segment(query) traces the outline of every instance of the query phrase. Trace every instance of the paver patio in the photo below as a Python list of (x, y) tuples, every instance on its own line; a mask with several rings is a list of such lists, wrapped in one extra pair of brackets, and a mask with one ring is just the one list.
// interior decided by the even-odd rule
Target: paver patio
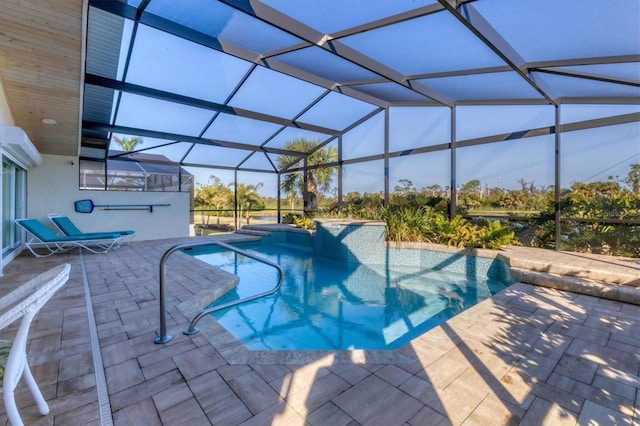
[[(70, 281), (45, 307), (36, 319), (28, 351), (32, 371), (52, 409), (50, 415), (40, 416), (23, 382), (19, 385), (16, 399), (25, 424), (214, 425), (336, 425), (359, 424), (384, 425), (424, 425), (447, 424), (482, 425), (520, 424), (527, 425), (624, 424), (640, 424), (640, 306), (521, 283), (516, 284), (427, 333), (402, 349), (403, 361), (385, 363), (357, 356), (351, 361), (331, 352), (307, 361), (292, 357), (290, 363), (244, 363), (225, 358), (226, 351), (212, 346), (206, 333), (182, 335), (189, 322), (177, 306), (202, 293), (216, 278), (210, 267), (199, 267), (197, 260), (180, 255), (168, 262), (168, 328), (173, 338), (168, 344), (154, 344), (159, 322), (158, 283), (159, 258), (176, 240), (135, 242), (103, 255), (74, 252), (38, 260), (25, 253), (9, 264), (0, 280), (0, 295), (36, 274), (64, 261), (73, 264)], [(92, 345), (91, 327), (94, 322), (99, 340)], [(559, 258), (556, 252), (539, 251), (541, 257)], [(87, 305), (85, 286), (90, 290), (91, 306)], [(634, 269), (640, 265), (630, 262), (626, 269)], [(2, 406), (1, 422), (8, 423)], [(5, 330), (1, 337), (11, 336), (12, 330)], [(93, 348), (99, 348), (99, 358), (95, 358)], [(584, 255), (584, 262), (595, 261)]]

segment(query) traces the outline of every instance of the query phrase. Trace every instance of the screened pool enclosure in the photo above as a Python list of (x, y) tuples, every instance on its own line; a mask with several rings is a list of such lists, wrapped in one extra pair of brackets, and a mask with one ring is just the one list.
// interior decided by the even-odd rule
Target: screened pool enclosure
[[(620, 0), (436, 0), (267, 0), (257, 1), (169, 0), (89, 1), (80, 159), (82, 170), (109, 170), (111, 162), (142, 161), (151, 154), (176, 167), (176, 179), (200, 177), (202, 187), (214, 180), (234, 192), (233, 210), (262, 208), (279, 218), (288, 212), (344, 217), (366, 217), (368, 209), (413, 201), (444, 211), (449, 216), (503, 218), (517, 230), (524, 244), (571, 249), (568, 240), (601, 238), (600, 245), (624, 244), (627, 254), (640, 255), (640, 2)], [(241, 188), (256, 190), (262, 202), (247, 203), (237, 194)], [(188, 185), (176, 184), (169, 187), (181, 191)]]

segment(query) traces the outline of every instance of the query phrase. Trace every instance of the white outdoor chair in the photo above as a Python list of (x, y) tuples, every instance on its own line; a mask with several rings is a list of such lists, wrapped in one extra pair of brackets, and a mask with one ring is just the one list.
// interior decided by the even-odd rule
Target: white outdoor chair
[(33, 377), (27, 362), (26, 346), (29, 331), (33, 319), (45, 303), (69, 280), (70, 265), (66, 263), (49, 270), (37, 276), (0, 299), (0, 329), (4, 329), (17, 320), (22, 319), (13, 341), (0, 340), (0, 375), (5, 406), (10, 423), (15, 426), (23, 424), (16, 405), (14, 393), (19, 380), (23, 376), (37, 404), (39, 410), (42, 415), (48, 414), (49, 408)]

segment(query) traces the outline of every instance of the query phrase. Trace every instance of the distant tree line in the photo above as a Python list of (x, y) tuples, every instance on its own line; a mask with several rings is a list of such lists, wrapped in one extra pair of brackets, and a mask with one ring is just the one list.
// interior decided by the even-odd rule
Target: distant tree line
[[(312, 167), (337, 162), (337, 153), (334, 147), (321, 145), (319, 141), (296, 138), (284, 147), (292, 151), (308, 153), (306, 176), (301, 170), (303, 157), (294, 155), (279, 157), (278, 169), (292, 168), (294, 172), (281, 174), (281, 190), (291, 212), (304, 208), (304, 213), (289, 214), (288, 221), (304, 227), (311, 227), (313, 223), (302, 218), (319, 217), (383, 220), (387, 223), (389, 239), (415, 241), (422, 240), (467, 247), (494, 247), (501, 244), (522, 244), (547, 248), (555, 248), (555, 186), (539, 186), (523, 178), (518, 181), (519, 189), (508, 189), (484, 185), (475, 178), (456, 188), (456, 206), (459, 216), (448, 218), (451, 190), (447, 186), (431, 185), (418, 190), (409, 179), (401, 179), (389, 195), (389, 204), (385, 205), (383, 193), (345, 193), (340, 203), (335, 194), (328, 195), (337, 167)], [(631, 164), (627, 176), (621, 179), (611, 175), (607, 181), (585, 183), (577, 181), (568, 188), (561, 189), (559, 209), (562, 220), (561, 247), (567, 250), (640, 257), (640, 164)], [(195, 206), (203, 211), (233, 210), (236, 190), (239, 209), (248, 215), (249, 211), (277, 205), (277, 199), (261, 197), (258, 192), (261, 185), (225, 185), (216, 176), (211, 176), (210, 181), (196, 189)], [(490, 219), (474, 219), (473, 216), (490, 216)]]

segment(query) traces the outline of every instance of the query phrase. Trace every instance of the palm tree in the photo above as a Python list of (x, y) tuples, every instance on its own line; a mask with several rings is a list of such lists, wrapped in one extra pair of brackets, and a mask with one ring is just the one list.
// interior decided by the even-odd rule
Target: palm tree
[(219, 210), (216, 212), (217, 218), (217, 225), (220, 225), (220, 220), (221, 210), (227, 209), (233, 207), (233, 194), (229, 188), (223, 184), (219, 177), (211, 175), (207, 184), (199, 184), (194, 196), (194, 202), (196, 209), (201, 209), (202, 221), (204, 225), (209, 225), (211, 210)]
[(631, 168), (625, 181), (632, 191), (632, 192), (636, 194), (640, 192), (640, 164), (631, 164)]
[(120, 138), (112, 134), (112, 139), (121, 147), (123, 151), (128, 152), (132, 152), (139, 145), (143, 145), (143, 139), (140, 137), (124, 138)]
[(245, 211), (247, 223), (249, 222), (249, 213), (252, 206), (259, 206), (264, 204), (264, 200), (262, 196), (259, 195), (258, 190), (263, 186), (262, 182), (255, 184), (246, 184), (238, 183), (236, 190), (237, 201), (238, 205), (239, 217), (242, 216), (243, 207), (246, 207)]
[[(337, 149), (332, 146), (328, 146), (317, 149), (322, 141), (316, 139), (312, 140), (304, 138), (300, 138), (292, 140), (285, 144), (284, 149), (307, 153), (312, 152), (307, 158), (307, 167), (326, 164), (338, 161), (338, 156)], [(325, 191), (329, 189), (332, 181), (332, 178), (336, 171), (335, 167), (324, 167), (313, 169), (307, 169), (306, 174), (306, 197), (304, 200), (304, 205), (305, 211), (312, 211), (317, 209), (319, 191)], [(302, 172), (293, 172), (285, 175), (281, 182), (281, 188), (291, 201), (292, 210), (297, 193), (305, 194), (304, 182), (305, 180)], [(277, 165), (279, 169), (286, 167), (300, 160), (300, 156), (290, 155), (285, 155), (278, 158)]]

